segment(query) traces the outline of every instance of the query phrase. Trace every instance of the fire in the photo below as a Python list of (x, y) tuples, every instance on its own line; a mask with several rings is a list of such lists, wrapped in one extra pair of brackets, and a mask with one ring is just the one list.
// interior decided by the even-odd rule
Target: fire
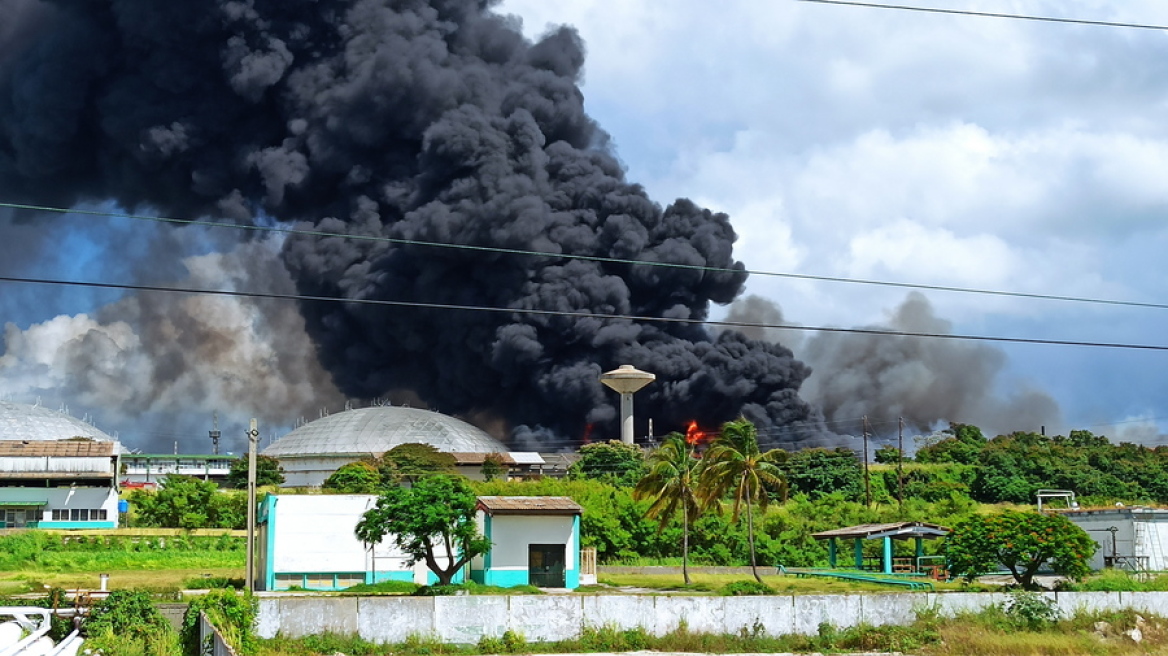
[(689, 422), (686, 433), (686, 439), (687, 443), (693, 446), (699, 446), (708, 443), (713, 436), (701, 430), (696, 420)]
[(585, 427), (581, 440), (583, 444), (590, 444), (592, 441), (591, 436), (593, 429), (593, 423), (588, 423)]

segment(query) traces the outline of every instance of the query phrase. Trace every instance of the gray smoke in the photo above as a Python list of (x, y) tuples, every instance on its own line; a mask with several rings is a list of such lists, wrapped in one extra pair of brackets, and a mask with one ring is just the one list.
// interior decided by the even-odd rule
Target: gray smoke
[[(810, 401), (822, 410), (832, 428), (851, 431), (861, 416), (894, 428), (897, 417), (902, 417), (910, 428), (924, 432), (949, 422), (975, 423), (990, 435), (1022, 430), (1038, 431), (1041, 426), (1057, 424), (1060, 413), (1057, 404), (1046, 392), (1031, 388), (1016, 390), (1005, 399), (995, 392), (995, 384), (1007, 358), (1000, 348), (964, 341), (903, 336), (844, 333), (817, 333), (799, 353), (814, 369), (816, 374), (808, 379), (804, 392)], [(951, 323), (936, 316), (929, 301), (921, 294), (913, 291), (893, 313), (886, 325), (870, 327), (881, 331), (952, 334)]]
[[(0, 0), (0, 16), (12, 17), (0, 40), (0, 194), (7, 200), (59, 206), (110, 199), (123, 206), (187, 217), (209, 216), (244, 223), (273, 220), (348, 237), (288, 237), (279, 259), (301, 294), (399, 302), (393, 306), (317, 302), (299, 307), (321, 363), (343, 394), (360, 399), (410, 393), (436, 409), (506, 426), (523, 441), (566, 446), (592, 428), (595, 440), (615, 436), (616, 398), (596, 380), (602, 371), (627, 363), (655, 373), (659, 380), (637, 396), (639, 416), (655, 418), (658, 432), (683, 429), (689, 419), (713, 426), (743, 413), (774, 439), (816, 435), (824, 429), (797, 391), (810, 372), (787, 348), (730, 331), (712, 335), (702, 325), (604, 318), (610, 314), (704, 321), (712, 303), (729, 303), (740, 293), (746, 274), (731, 252), (736, 237), (727, 217), (681, 199), (663, 209), (625, 178), (604, 134), (584, 112), (579, 84), (585, 51), (573, 29), (557, 28), (533, 44), (523, 38), (513, 19), (493, 14), (487, 0), (58, 0), (50, 4)], [(143, 337), (163, 339), (169, 314), (137, 313)], [(418, 244), (425, 241), (492, 249), (539, 251), (538, 255), (442, 248)], [(157, 371), (176, 372), (195, 363), (172, 352)], [(485, 306), (507, 312), (436, 309), (431, 304)], [(146, 265), (175, 258), (157, 250), (141, 260)], [(647, 265), (590, 260), (579, 256), (644, 261)], [(191, 339), (219, 340), (214, 330)], [(254, 276), (238, 285), (253, 290)], [(204, 353), (202, 342), (184, 347)]]

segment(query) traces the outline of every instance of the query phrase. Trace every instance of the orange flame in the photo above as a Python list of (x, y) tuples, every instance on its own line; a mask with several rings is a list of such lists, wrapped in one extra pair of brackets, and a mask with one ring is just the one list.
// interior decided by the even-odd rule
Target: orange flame
[(582, 444), (590, 444), (592, 441), (591, 436), (593, 429), (593, 424), (591, 423), (586, 424), (582, 438), (581, 437)]
[(690, 422), (687, 428), (685, 441), (692, 446), (698, 446), (703, 445), (710, 441), (712, 436), (701, 430), (696, 420)]

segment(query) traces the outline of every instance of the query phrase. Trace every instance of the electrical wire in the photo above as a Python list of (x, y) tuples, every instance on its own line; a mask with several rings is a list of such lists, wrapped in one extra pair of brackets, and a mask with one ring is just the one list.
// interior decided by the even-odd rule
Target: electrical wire
[(269, 233), (292, 236), (341, 239), (401, 245), (527, 256), (559, 258), (613, 264), (691, 270), (712, 273), (745, 273), (750, 276), (769, 277), (816, 282), (824, 282), (981, 295), (1012, 298), (1118, 306), (1149, 309), (1168, 309), (1168, 303), (1160, 303), (987, 289), (806, 274), (617, 258), (611, 257), (439, 242), (372, 235), (359, 235), (283, 227), (229, 223), (213, 221), (184, 219), (80, 208), (74, 209), (4, 202), (0, 202), (0, 208), (34, 211), (67, 215), (72, 214), (121, 218), (175, 225), (239, 230), (256, 233)]
[(529, 315), (636, 321), (645, 323), (698, 324), (737, 328), (766, 328), (844, 334), (859, 334), (889, 337), (909, 337), (947, 340), (1102, 348), (1145, 351), (1168, 351), (1168, 345), (992, 336), (984, 335), (930, 333), (871, 328), (845, 328), (826, 326), (789, 325), (720, 320), (645, 316), (618, 314), (601, 314), (583, 311), (546, 310), (530, 308), (510, 308), (382, 299), (344, 298), (308, 295), (156, 286), (152, 285), (109, 283), (10, 276), (0, 276), (0, 282), (53, 285), (149, 292), (226, 296), (231, 297), (339, 303), (425, 309), (433, 309)]
[(1168, 30), (1168, 26), (1151, 24), (1119, 22), (1031, 15), (951, 9), (847, 0), (792, 0), (798, 2), (827, 5), (834, 5), (908, 11), (926, 13), (1022, 20), (1040, 22), (1123, 28), (1158, 30)]

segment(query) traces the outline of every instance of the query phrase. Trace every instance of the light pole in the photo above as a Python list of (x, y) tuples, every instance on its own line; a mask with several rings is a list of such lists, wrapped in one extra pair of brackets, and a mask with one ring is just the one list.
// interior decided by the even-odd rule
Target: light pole
[(633, 365), (621, 365), (618, 369), (603, 373), (600, 377), (601, 383), (620, 393), (621, 403), (621, 442), (630, 445), (634, 444), (633, 394), (655, 380), (654, 374), (636, 369)]
[(247, 435), (249, 440), (248, 461), (247, 502), (246, 571), (246, 588), (249, 593), (255, 592), (254, 561), (254, 540), (256, 524), (256, 449), (259, 433), (256, 419), (252, 417)]

